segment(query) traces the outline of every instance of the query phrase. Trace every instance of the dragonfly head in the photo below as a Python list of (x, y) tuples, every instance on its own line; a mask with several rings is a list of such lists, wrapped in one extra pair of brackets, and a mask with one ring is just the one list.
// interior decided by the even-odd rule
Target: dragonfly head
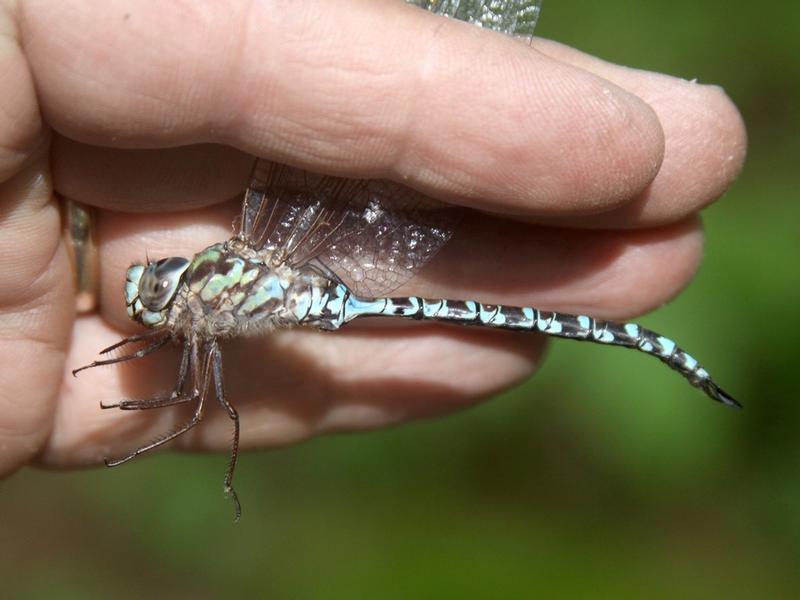
[(179, 288), (182, 278), (190, 263), (187, 259), (180, 257), (170, 257), (143, 265), (139, 264), (132, 265), (126, 272), (125, 297), (129, 317), (149, 327), (156, 327), (165, 323), (170, 304)]

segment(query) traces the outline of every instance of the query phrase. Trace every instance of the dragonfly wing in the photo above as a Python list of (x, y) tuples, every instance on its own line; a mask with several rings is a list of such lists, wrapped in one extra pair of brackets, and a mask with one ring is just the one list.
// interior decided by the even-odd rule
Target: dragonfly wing
[(239, 237), (255, 249), (271, 251), (274, 263), (296, 266), (311, 262), (322, 264), (359, 295), (380, 296), (400, 286), (429, 261), (449, 239), (459, 217), (459, 211), (400, 184), (383, 180), (358, 180), (313, 174), (259, 159), (244, 198)]
[(286, 255), (297, 248), (311, 229), (320, 227), (319, 219), (325, 203), (317, 191), (319, 181), (324, 178), (259, 158), (255, 163), (244, 199), (240, 220), (238, 237), (254, 248), (273, 250), (281, 248)]
[(532, 37), (541, 9), (541, 0), (406, 0), (410, 3), (426, 9), (434, 13), (444, 15), (461, 20), (486, 28), (510, 34)]
[(369, 180), (357, 191), (349, 204), (344, 226), (327, 240), (324, 251), (319, 254), (319, 260), (335, 273), (357, 294), (374, 297), (384, 295), (403, 284), (434, 256), (449, 239), (458, 220), (459, 212), (420, 193), (390, 181)]
[(246, 242), (254, 248), (260, 245), (259, 239), (268, 217), (266, 212), (270, 205), (266, 198), (270, 183), (269, 179), (271, 175), (270, 163), (259, 158), (254, 164), (249, 183), (244, 196), (241, 215), (238, 221), (238, 238)]

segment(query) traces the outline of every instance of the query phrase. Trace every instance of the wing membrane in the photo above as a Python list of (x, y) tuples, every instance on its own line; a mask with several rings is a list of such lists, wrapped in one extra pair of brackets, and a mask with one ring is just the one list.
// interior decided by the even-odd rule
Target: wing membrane
[(393, 182), (381, 180), (356, 180), (313, 174), (258, 160), (244, 202), (239, 237), (256, 249), (271, 251), (273, 264), (288, 264), (294, 267), (314, 261), (331, 271), (359, 295), (379, 296), (397, 288), (428, 262), (449, 239), (458, 218), (458, 210), (438, 202), (414, 190)]
[(469, 22), (478, 26), (510, 34), (532, 37), (541, 9), (541, 0), (406, 0), (410, 3), (426, 9), (432, 12)]

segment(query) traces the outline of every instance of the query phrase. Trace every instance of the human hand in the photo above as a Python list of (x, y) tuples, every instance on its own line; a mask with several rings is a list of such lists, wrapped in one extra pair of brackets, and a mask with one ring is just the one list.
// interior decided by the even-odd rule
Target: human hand
[[(398, 291), (436, 297), (466, 298), (622, 318), (646, 312), (676, 294), (691, 279), (703, 247), (697, 212), (720, 195), (739, 172), (745, 153), (745, 130), (736, 109), (720, 89), (612, 65), (552, 42), (535, 40), (532, 48), (508, 37), (431, 15), (399, 2), (343, 1), (178, 3), (5, 0), (0, 3), (2, 31), (0, 113), (0, 391), (0, 474), (32, 461), (51, 466), (82, 466), (123, 455), (186, 418), (182, 408), (137, 412), (101, 411), (97, 405), (171, 389), (177, 372), (176, 350), (122, 366), (93, 370), (74, 380), (69, 371), (94, 359), (97, 350), (139, 330), (126, 316), (121, 290), (125, 268), (145, 256), (190, 255), (231, 235), (230, 223), (243, 189), (254, 155), (340, 176), (393, 178), (442, 200), (486, 211), (470, 217), (424, 273)], [(225, 349), (227, 393), (241, 414), (243, 446), (258, 447), (289, 443), (326, 431), (367, 429), (461, 408), (528, 376), (536, 366), (544, 343), (539, 337), (439, 326), (396, 327), (384, 323), (368, 327), (351, 326), (331, 335), (297, 331), (230, 343)], [(96, 207), (101, 261), (100, 314), (75, 317), (70, 267), (53, 191)], [(231, 427), (225, 412), (210, 409), (203, 424), (176, 442), (185, 449), (228, 449)]]

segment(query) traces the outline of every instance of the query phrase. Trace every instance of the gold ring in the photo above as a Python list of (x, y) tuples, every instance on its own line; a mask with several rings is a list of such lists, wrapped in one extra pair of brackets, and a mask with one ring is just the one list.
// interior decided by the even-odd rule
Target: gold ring
[(63, 199), (64, 213), (64, 233), (73, 266), (73, 271), (76, 294), (76, 309), (79, 314), (91, 312), (96, 308), (98, 296), (99, 270), (98, 252), (96, 244), (92, 208), (68, 199)]

